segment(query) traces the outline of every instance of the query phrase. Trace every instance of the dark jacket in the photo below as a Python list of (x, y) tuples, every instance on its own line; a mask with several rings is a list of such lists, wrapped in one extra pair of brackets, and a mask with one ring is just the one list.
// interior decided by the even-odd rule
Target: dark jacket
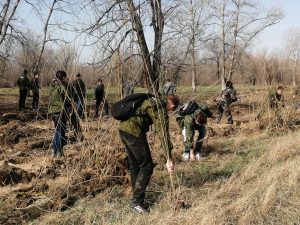
[(31, 82), (31, 89), (33, 93), (39, 93), (39, 88), (40, 90), (39, 83), (38, 79), (33, 79)]
[(101, 84), (97, 84), (94, 89), (94, 94), (96, 99), (102, 99), (104, 96), (104, 85), (102, 82)]
[(24, 74), (22, 75), (18, 78), (17, 83), (18, 86), (20, 91), (29, 90), (30, 88), (30, 81), (28, 77), (26, 76), (28, 75), (24, 75)]
[(73, 85), (75, 92), (75, 93), (80, 100), (83, 100), (86, 96), (86, 89), (85, 84), (82, 79), (78, 78), (75, 81), (74, 79)]
[(268, 98), (270, 108), (275, 109), (279, 107), (284, 107), (285, 103), (284, 105), (284, 98), (283, 94), (281, 95), (277, 94), (277, 92), (273, 93), (269, 93)]

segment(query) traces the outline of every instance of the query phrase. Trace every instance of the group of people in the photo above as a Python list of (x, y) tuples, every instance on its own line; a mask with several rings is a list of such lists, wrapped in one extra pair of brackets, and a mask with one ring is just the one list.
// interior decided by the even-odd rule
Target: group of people
[[(133, 193), (130, 208), (136, 212), (141, 213), (147, 212), (144, 206), (145, 192), (151, 178), (154, 166), (146, 134), (149, 130), (150, 126), (154, 124), (155, 130), (158, 134), (163, 149), (165, 153), (167, 170), (171, 175), (174, 171), (174, 165), (172, 155), (173, 146), (170, 138), (169, 129), (169, 118), (168, 113), (175, 110), (179, 105), (179, 98), (175, 95), (176, 87), (168, 78), (159, 95), (150, 97), (143, 101), (137, 108), (134, 115), (124, 121), (121, 121), (118, 127), (120, 138), (124, 145), (128, 156), (128, 163)], [(68, 120), (74, 131), (74, 135), (77, 141), (82, 141), (83, 137), (80, 123), (80, 119), (84, 118), (84, 100), (86, 96), (86, 87), (79, 74), (76, 75), (76, 80), (71, 83), (66, 71), (58, 70), (50, 90), (49, 101), (49, 113), (53, 121), (55, 129), (53, 140), (53, 157), (60, 157), (64, 155), (63, 149), (67, 142), (66, 133)], [(206, 124), (208, 118), (215, 118), (207, 105), (191, 101), (180, 107), (176, 114), (176, 120), (183, 135), (184, 147), (182, 157), (184, 161), (191, 161), (200, 160), (201, 154), (202, 144), (206, 134)], [(218, 113), (216, 119), (219, 123), (224, 113), (227, 117), (228, 123), (232, 123), (232, 117), (228, 107), (232, 102), (236, 101), (236, 92), (233, 87), (231, 82), (228, 82), (218, 101)], [(105, 98), (105, 94), (103, 81), (99, 79), (94, 89), (94, 93), (96, 101), (95, 116), (98, 116), (100, 103), (103, 103), (104, 113), (108, 115), (108, 104)], [(133, 84), (127, 82), (125, 86), (125, 97), (133, 94)], [(194, 144), (194, 137), (198, 131), (198, 136)]]
[[(154, 165), (150, 149), (146, 135), (152, 125), (159, 137), (163, 149), (165, 153), (166, 163), (166, 169), (170, 174), (174, 174), (174, 164), (172, 154), (173, 145), (172, 144), (169, 131), (169, 112), (176, 110), (175, 115), (177, 123), (182, 133), (184, 145), (182, 156), (183, 161), (193, 161), (201, 159), (202, 146), (206, 133), (206, 126), (208, 118), (215, 119), (218, 124), (225, 113), (228, 124), (233, 124), (233, 120), (229, 105), (238, 100), (235, 90), (231, 81), (226, 81), (226, 86), (217, 99), (217, 112), (215, 116), (206, 104), (190, 101), (179, 107), (179, 98), (175, 95), (176, 91), (176, 86), (168, 79), (166, 83), (161, 90), (161, 94), (151, 95), (140, 103), (135, 110), (134, 114), (127, 119), (120, 121), (118, 129), (120, 138), (125, 147), (128, 158), (128, 167), (130, 174), (132, 188), (133, 192), (130, 207), (134, 212), (143, 213), (147, 212), (144, 205), (146, 189), (149, 183), (154, 169)], [(83, 137), (79, 119), (84, 117), (84, 100), (86, 96), (86, 86), (77, 73), (77, 79), (71, 83), (65, 71), (60, 70), (56, 72), (56, 79), (54, 79), (50, 92), (49, 107), (49, 113), (51, 116), (55, 127), (55, 131), (53, 141), (53, 156), (58, 157), (63, 156), (63, 148), (66, 143), (66, 131), (68, 120), (74, 129), (74, 134), (78, 141), (82, 141)], [(100, 78), (94, 89), (96, 103), (95, 116), (99, 116), (99, 105), (103, 102), (105, 114), (108, 114), (108, 104), (105, 98), (104, 84)], [(281, 85), (276, 91), (276, 93), (269, 96), (271, 107), (275, 108), (283, 104), (283, 98), (282, 89)], [(127, 87), (132, 86), (127, 83), (126, 95), (130, 96), (133, 95), (133, 90)], [(195, 140), (196, 131), (199, 134)]]
[(37, 111), (39, 107), (39, 92), (40, 88), (39, 81), (39, 75), (37, 74), (34, 75), (32, 79), (29, 79), (27, 75), (28, 74), (28, 70), (24, 70), (22, 75), (18, 78), (17, 83), (17, 84), (19, 88), (19, 111), (23, 111), (25, 109), (25, 105), (26, 99), (30, 92), (31, 89), (32, 93), (32, 107), (33, 111)]
[[(120, 121), (119, 130), (120, 138), (124, 145), (128, 156), (131, 182), (133, 192), (130, 207), (134, 211), (138, 213), (144, 213), (148, 212), (144, 205), (145, 195), (145, 191), (152, 175), (154, 166), (146, 134), (149, 130), (149, 126), (153, 125), (160, 139), (162, 147), (165, 152), (166, 162), (166, 169), (172, 175), (174, 171), (174, 165), (172, 155), (173, 146), (170, 138), (169, 129), (169, 123), (168, 112), (175, 111), (176, 120), (179, 126), (183, 136), (184, 146), (182, 157), (184, 161), (191, 161), (200, 160), (203, 141), (206, 134), (206, 126), (208, 118), (216, 118), (216, 122), (219, 123), (224, 113), (227, 117), (227, 123), (232, 125), (233, 121), (229, 106), (233, 102), (237, 101), (236, 92), (231, 81), (226, 82), (226, 87), (222, 92), (220, 96), (217, 100), (218, 108), (217, 116), (215, 117), (206, 104), (198, 103), (194, 101), (190, 101), (177, 109), (179, 105), (179, 98), (175, 95), (176, 89), (174, 84), (168, 79), (161, 91), (161, 95), (155, 97), (151, 96), (147, 99), (143, 101), (141, 105), (137, 108), (134, 115), (124, 121)], [(193, 141), (197, 131), (199, 136)]]

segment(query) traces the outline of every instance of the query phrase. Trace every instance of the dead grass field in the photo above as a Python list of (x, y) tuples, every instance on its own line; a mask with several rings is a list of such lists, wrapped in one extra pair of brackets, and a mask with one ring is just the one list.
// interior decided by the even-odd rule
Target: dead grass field
[[(280, 129), (269, 128), (273, 118), (267, 113), (263, 120), (258, 121), (254, 120), (268, 90), (261, 88), (251, 89), (246, 87), (239, 87), (238, 91), (241, 101), (231, 106), (235, 122), (234, 125), (226, 125), (224, 119), (220, 125), (208, 121), (208, 134), (204, 146), (204, 158), (199, 162), (182, 162), (180, 157), (183, 149), (182, 137), (173, 115), (170, 115), (171, 125), (170, 133), (174, 146), (176, 173), (171, 178), (166, 172), (159, 142), (153, 132), (148, 135), (156, 166), (146, 197), (151, 209), (150, 215), (135, 215), (128, 208), (131, 192), (124, 160), (125, 156), (123, 147), (118, 137), (117, 121), (111, 119), (87, 120), (83, 121), (85, 141), (79, 143), (69, 143), (65, 149), (66, 156), (64, 160), (53, 160), (51, 156), (51, 142), (53, 130), (52, 120), (47, 119), (46, 109), (47, 97), (41, 98), (44, 104), (40, 112), (40, 117), (36, 118), (29, 110), (25, 113), (15, 113), (18, 98), (16, 91), (1, 91), (0, 156), (0, 224), (122, 224), (126, 225), (141, 224), (205, 224), (236, 224), (300, 224), (300, 205), (299, 201), (300, 185), (300, 132), (296, 124)], [(213, 112), (217, 111), (214, 100), (217, 88), (200, 88), (198, 95), (190, 96), (184, 89), (180, 90), (183, 101), (195, 97), (196, 101), (208, 103)], [(188, 209), (182, 209), (174, 203), (184, 201)], [(294, 112), (293, 117), (299, 118), (298, 112)], [(286, 92), (286, 99), (290, 97), (290, 92)], [(27, 99), (29, 108), (31, 99)], [(72, 131), (67, 135), (72, 138)]]

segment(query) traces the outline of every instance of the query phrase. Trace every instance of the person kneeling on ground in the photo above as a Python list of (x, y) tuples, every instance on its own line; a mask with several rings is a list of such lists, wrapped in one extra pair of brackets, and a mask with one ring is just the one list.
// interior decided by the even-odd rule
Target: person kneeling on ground
[[(200, 155), (202, 146), (206, 133), (206, 128), (207, 118), (214, 118), (213, 113), (209, 109), (207, 105), (203, 104), (199, 104), (193, 101), (186, 104), (179, 112), (176, 117), (176, 120), (182, 132), (184, 140), (184, 148), (182, 158), (184, 161), (191, 160), (191, 161), (200, 160), (201, 156)], [(194, 146), (194, 137), (197, 130), (198, 132), (198, 137)]]
[(172, 96), (168, 96), (167, 98), (163, 97), (152, 97), (144, 100), (136, 110), (135, 115), (126, 120), (121, 122), (119, 126), (119, 132), (121, 140), (125, 146), (126, 151), (128, 155), (128, 160), (133, 194), (130, 206), (132, 210), (139, 213), (143, 213), (147, 212), (144, 207), (145, 191), (149, 183), (154, 167), (150, 150), (146, 135), (149, 130), (150, 125), (154, 124), (155, 130), (158, 133), (162, 146), (166, 153), (167, 162), (166, 164), (167, 170), (171, 175), (174, 171), (174, 165), (172, 160), (171, 151), (173, 147), (170, 139), (169, 130), (169, 123), (168, 112), (175, 110), (179, 103), (178, 97)]

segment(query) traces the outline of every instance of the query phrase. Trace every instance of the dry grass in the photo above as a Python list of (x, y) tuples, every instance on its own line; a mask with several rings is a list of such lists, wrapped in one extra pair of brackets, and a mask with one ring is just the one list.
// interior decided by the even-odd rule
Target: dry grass
[[(138, 215), (131, 213), (127, 207), (128, 203), (128, 193), (122, 187), (116, 187), (105, 191), (92, 200), (83, 199), (73, 208), (67, 212), (50, 214), (39, 219), (35, 224), (122, 224), (126, 225), (141, 224), (209, 224), (213, 225), (228, 224), (300, 224), (300, 204), (298, 200), (300, 189), (300, 167), (299, 163), (300, 157), (299, 146), (300, 140), (299, 136), (300, 132), (295, 132), (279, 137), (272, 137), (266, 134), (261, 136), (257, 135), (250, 137), (242, 137), (235, 139), (229, 139), (223, 146), (229, 151), (235, 153), (229, 157), (224, 157), (224, 162), (220, 162), (216, 159), (218, 152), (213, 153), (207, 160), (197, 164), (178, 164), (177, 173), (174, 180), (176, 188), (176, 193), (172, 193), (170, 186), (170, 179), (164, 171), (156, 171), (149, 188), (151, 191), (164, 192), (157, 194), (160, 201), (156, 201), (149, 215)], [(191, 209), (174, 211), (173, 206), (174, 194), (192, 205)], [(149, 192), (148, 196), (154, 193)]]
[[(27, 224), (122, 224), (126, 225), (141, 224), (217, 224), (300, 224), (300, 208), (298, 199), (300, 186), (299, 153), (300, 131), (295, 131), (296, 125), (291, 127), (288, 121), (296, 116), (289, 110), (282, 116), (285, 122), (283, 127), (261, 131), (259, 121), (254, 121), (257, 111), (257, 101), (262, 91), (254, 91), (251, 95), (247, 92), (241, 94), (244, 102), (232, 106), (234, 118), (238, 121), (232, 127), (224, 124), (219, 125), (209, 122), (208, 137), (205, 141), (206, 156), (201, 162), (189, 163), (181, 163), (182, 138), (173, 116), (171, 116), (171, 138), (175, 148), (174, 152), (177, 172), (171, 180), (164, 167), (164, 154), (156, 135), (149, 133), (149, 142), (156, 164), (154, 175), (149, 186), (146, 199), (151, 206), (151, 215), (136, 215), (128, 209), (131, 192), (123, 162), (124, 150), (119, 140), (116, 121), (111, 119), (105, 122), (102, 117), (96, 121), (83, 121), (85, 141), (81, 143), (68, 144), (65, 149), (66, 156), (64, 160), (53, 161), (50, 156), (51, 152), (50, 145), (53, 129), (51, 121), (32, 121), (26, 125), (18, 125), (16, 130), (12, 129), (10, 133), (21, 132), (20, 143), (5, 146), (1, 161), (8, 161), (17, 167), (36, 174), (31, 183), (19, 183), (0, 188), (0, 222), (2, 217), (11, 218), (12, 223)], [(190, 209), (173, 210), (179, 200), (191, 205)], [(265, 114), (264, 126), (269, 128), (274, 114)], [(2, 139), (13, 124), (9, 124), (0, 127), (4, 132), (0, 135)]]

